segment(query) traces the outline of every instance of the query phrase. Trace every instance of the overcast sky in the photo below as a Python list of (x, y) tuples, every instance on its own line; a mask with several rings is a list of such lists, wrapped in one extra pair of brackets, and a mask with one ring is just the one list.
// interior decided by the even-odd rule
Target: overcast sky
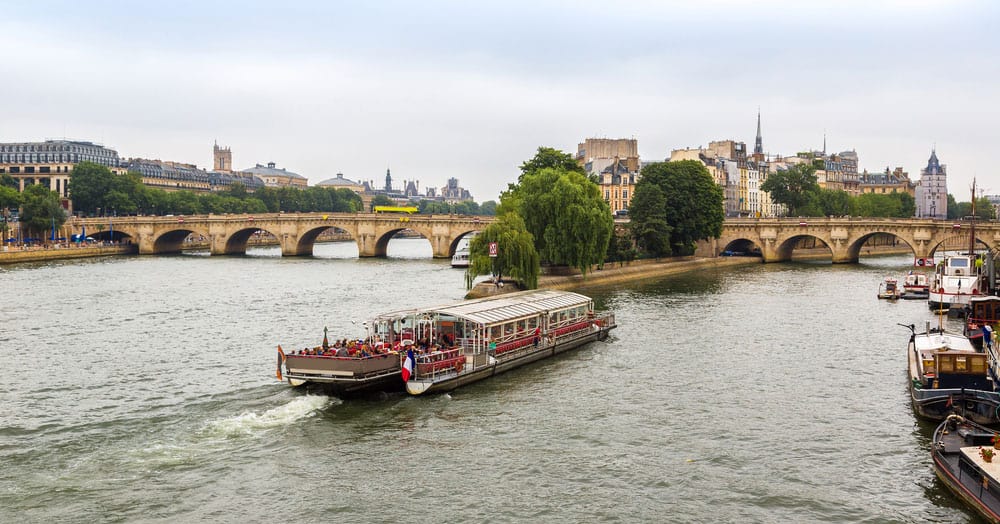
[(518, 175), (518, 166), (542, 145), (575, 153), (577, 143), (588, 137), (637, 138), (642, 160), (664, 159), (671, 150), (729, 138), (753, 144), (760, 107), (765, 152), (785, 155), (821, 147), (825, 132), (828, 151), (857, 150), (860, 167), (874, 172), (901, 165), (915, 180), (935, 145), (940, 161), (948, 166), (948, 190), (960, 200), (967, 200), (973, 175), (988, 193), (1000, 193), (1000, 177), (995, 169), (1000, 121), (1000, 2), (954, 0), (840, 1), (706, 0), (690, 1), (423, 1), (279, 2), (184, 0), (149, 2), (28, 0), (2, 3), (0, 58), (3, 73), (0, 141), (31, 141), (63, 137), (96, 141), (116, 149), (121, 156), (183, 161), (211, 169), (213, 140), (232, 149), (236, 169), (270, 161), (307, 177), (311, 185), (342, 172), (348, 179), (382, 181), (389, 166), (398, 188), (404, 179), (438, 187), (454, 176), (479, 202), (495, 198)]

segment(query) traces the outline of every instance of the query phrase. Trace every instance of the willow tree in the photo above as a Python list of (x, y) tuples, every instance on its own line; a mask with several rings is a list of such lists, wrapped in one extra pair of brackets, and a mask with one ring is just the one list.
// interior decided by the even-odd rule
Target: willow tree
[[(474, 278), (481, 275), (492, 275), (498, 279), (506, 275), (518, 281), (527, 289), (536, 289), (539, 272), (539, 257), (534, 245), (534, 239), (527, 230), (523, 219), (515, 213), (507, 213), (498, 217), (496, 221), (488, 226), (470, 242), (470, 264), (466, 271), (466, 287), (471, 289)], [(497, 252), (495, 257), (489, 257), (489, 246), (492, 242), (497, 244)]]
[(562, 265), (574, 267), (586, 274), (592, 265), (603, 262), (614, 225), (609, 206), (601, 196), (599, 186), (580, 172), (559, 167), (545, 167), (535, 171), (527, 171), (522, 174), (517, 184), (513, 184), (501, 196), (501, 203), (498, 209), (499, 213), (515, 212), (523, 218), (527, 231), (532, 234), (538, 254), (542, 262), (549, 265)]

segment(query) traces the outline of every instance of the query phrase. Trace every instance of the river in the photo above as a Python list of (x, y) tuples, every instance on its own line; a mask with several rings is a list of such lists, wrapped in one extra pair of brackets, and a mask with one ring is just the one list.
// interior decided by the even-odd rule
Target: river
[(886, 302), (875, 299), (881, 279), (907, 271), (909, 256), (864, 257), (860, 264), (796, 263), (745, 266), (581, 290), (617, 314), (619, 326), (608, 340), (439, 396), (345, 400), (297, 391), (273, 378), (277, 343), (288, 349), (318, 344), (327, 325), (332, 337), (361, 335), (360, 322), (378, 312), (459, 300), (465, 294), (463, 272), (432, 258), (426, 241), (393, 239), (387, 259), (357, 259), (353, 243), (318, 244), (314, 258), (282, 258), (277, 248), (251, 249), (246, 257), (170, 256), (105, 258), (0, 267), (3, 368), (0, 389), (0, 522), (259, 522), (280, 520), (366, 522), (968, 522), (976, 520), (934, 477), (928, 456), (932, 424), (917, 422), (909, 406), (905, 372), (907, 331), (895, 324), (937, 322), (923, 301)]

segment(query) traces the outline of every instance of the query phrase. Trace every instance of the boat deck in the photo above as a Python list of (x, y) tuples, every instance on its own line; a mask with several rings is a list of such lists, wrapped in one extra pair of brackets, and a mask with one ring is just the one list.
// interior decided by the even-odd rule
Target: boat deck
[(942, 430), (949, 423), (944, 423), (935, 433), (934, 451), (933, 455), (936, 473), (949, 488), (991, 522), (1000, 522), (1000, 456), (1000, 450), (996, 450), (993, 462), (986, 462), (979, 453), (981, 448), (993, 448), (994, 433), (985, 428), (976, 428), (960, 425), (949, 430)]

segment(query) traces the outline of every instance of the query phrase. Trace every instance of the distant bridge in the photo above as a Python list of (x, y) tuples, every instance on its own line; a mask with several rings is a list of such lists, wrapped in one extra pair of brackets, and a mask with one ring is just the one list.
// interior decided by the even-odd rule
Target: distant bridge
[(76, 235), (86, 228), (87, 235), (99, 240), (130, 241), (138, 246), (139, 254), (154, 254), (175, 253), (181, 251), (188, 236), (202, 237), (208, 242), (211, 255), (245, 254), (250, 238), (260, 230), (269, 233), (277, 239), (283, 256), (312, 255), (314, 242), (322, 232), (332, 229), (345, 233), (355, 240), (361, 257), (384, 257), (389, 240), (397, 233), (405, 229), (412, 230), (430, 241), (434, 258), (447, 258), (453, 255), (461, 239), (472, 232), (480, 231), (496, 219), (491, 216), (371, 214), (372, 213), (279, 213), (275, 214), (239, 214), (176, 216), (145, 216), (74, 218), (68, 220), (64, 228)]
[[(931, 258), (944, 243), (968, 245), (971, 223), (967, 221), (953, 220), (871, 218), (762, 218), (758, 219), (726, 219), (720, 238), (701, 243), (698, 254), (705, 256), (717, 256), (726, 250), (743, 251), (759, 248), (764, 262), (778, 262), (790, 260), (795, 247), (803, 239), (814, 238), (826, 245), (830, 250), (833, 263), (856, 263), (866, 242), (877, 234), (892, 235), (910, 247), (916, 259)], [(996, 250), (1000, 245), (1000, 221), (977, 221), (975, 225), (975, 237), (978, 245)]]
[[(63, 228), (77, 234), (85, 226), (89, 236), (99, 239), (128, 240), (138, 245), (140, 254), (156, 254), (180, 252), (188, 235), (205, 238), (213, 255), (244, 254), (252, 236), (258, 231), (270, 233), (277, 239), (283, 256), (311, 255), (315, 241), (322, 232), (333, 228), (355, 239), (360, 257), (385, 257), (389, 239), (402, 230), (410, 229), (430, 241), (434, 258), (446, 258), (453, 255), (461, 239), (474, 232), (480, 231), (496, 219), (491, 216), (371, 214), (367, 213), (279, 213), (275, 214), (228, 214), (222, 215), (71, 218)], [(699, 243), (697, 254), (701, 256), (718, 256), (724, 251), (748, 251), (759, 249), (764, 262), (790, 261), (794, 248), (804, 239), (813, 238), (829, 247), (833, 263), (857, 263), (865, 243), (875, 235), (892, 235), (910, 247), (915, 258), (932, 258), (942, 244), (969, 241), (971, 222), (923, 219), (855, 218), (742, 218), (725, 220), (720, 238)], [(996, 250), (1000, 247), (1000, 222), (976, 222), (977, 244)]]

